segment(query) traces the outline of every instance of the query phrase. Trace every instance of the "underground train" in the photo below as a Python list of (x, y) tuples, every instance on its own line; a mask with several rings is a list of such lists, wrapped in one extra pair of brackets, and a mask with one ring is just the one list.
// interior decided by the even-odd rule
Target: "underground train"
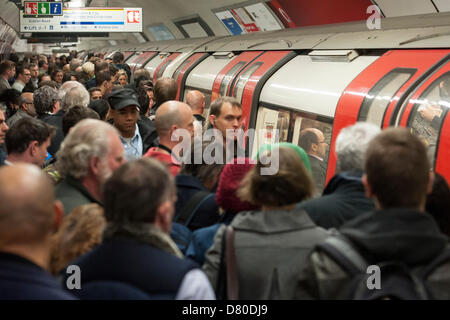
[[(178, 84), (178, 99), (182, 101), (188, 89), (196, 89), (204, 93), (208, 106), (211, 101), (222, 95), (234, 96), (241, 101), (243, 108), (243, 122), (246, 128), (266, 129), (266, 134), (254, 144), (255, 148), (263, 143), (269, 142), (275, 137), (270, 133), (278, 128), (279, 140), (297, 144), (300, 131), (309, 127), (315, 127), (323, 131), (327, 145), (326, 159), (327, 167), (326, 182), (334, 175), (336, 168), (335, 140), (341, 129), (358, 121), (368, 121), (381, 127), (398, 126), (408, 127), (426, 143), (433, 168), (450, 182), (450, 120), (447, 115), (450, 104), (450, 13), (383, 19), (380, 30), (369, 30), (365, 22), (349, 23), (225, 37), (214, 37), (152, 42), (135, 47), (123, 47), (105, 48), (100, 50), (107, 58), (119, 50), (124, 54), (126, 63), (133, 69), (143, 67), (149, 71), (154, 80), (162, 76), (174, 78)], [(81, 57), (87, 56), (87, 52), (82, 52)]]

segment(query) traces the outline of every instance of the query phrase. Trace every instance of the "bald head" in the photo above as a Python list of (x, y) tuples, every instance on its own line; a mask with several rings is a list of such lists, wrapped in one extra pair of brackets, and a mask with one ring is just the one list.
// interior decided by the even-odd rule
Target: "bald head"
[(169, 101), (162, 104), (158, 109), (155, 115), (155, 124), (158, 135), (161, 139), (170, 138), (173, 131), (177, 129), (183, 129), (191, 131), (192, 128), (192, 135), (193, 133), (193, 114), (191, 108), (185, 103), (177, 101)]
[(18, 164), (11, 166), (5, 166), (0, 169), (0, 249), (12, 244), (16, 245), (21, 244), (35, 244), (45, 239), (52, 234), (54, 227), (54, 190), (52, 182), (49, 179), (38, 167), (27, 164)]
[(187, 94), (185, 101), (190, 107), (191, 107), (194, 114), (203, 114), (204, 109), (205, 105), (205, 98), (202, 92), (201, 92), (197, 90), (190, 90)]

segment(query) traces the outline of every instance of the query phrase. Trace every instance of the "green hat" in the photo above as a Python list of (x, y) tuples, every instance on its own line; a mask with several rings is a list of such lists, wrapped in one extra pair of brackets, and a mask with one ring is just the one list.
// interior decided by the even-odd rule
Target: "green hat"
[(256, 156), (256, 159), (259, 159), (260, 154), (264, 152), (269, 151), (275, 148), (283, 147), (287, 147), (292, 149), (297, 152), (297, 153), (300, 157), (305, 167), (310, 174), (312, 173), (309, 158), (307, 154), (304, 149), (298, 146), (288, 142), (280, 142), (282, 143), (270, 144), (265, 144), (260, 147)]

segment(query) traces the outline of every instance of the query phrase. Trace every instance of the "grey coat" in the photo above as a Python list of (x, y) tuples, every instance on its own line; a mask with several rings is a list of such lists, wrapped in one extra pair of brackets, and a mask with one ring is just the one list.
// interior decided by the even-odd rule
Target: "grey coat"
[[(235, 217), (231, 224), (235, 231), (235, 244), (238, 269), (239, 289), (239, 299), (306, 299), (310, 297), (300, 285), (304, 280), (303, 268), (311, 249), (318, 243), (324, 240), (328, 234), (324, 229), (316, 226), (304, 211), (294, 209), (290, 211), (266, 211), (242, 212)], [(225, 228), (223, 225), (217, 232), (212, 246), (207, 253), (203, 269), (212, 285), (216, 290), (221, 253), (221, 245)]]

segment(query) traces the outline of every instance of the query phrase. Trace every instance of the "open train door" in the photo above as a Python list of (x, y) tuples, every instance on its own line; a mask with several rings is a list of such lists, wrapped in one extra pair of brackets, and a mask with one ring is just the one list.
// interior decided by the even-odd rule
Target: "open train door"
[(155, 70), (153, 76), (153, 83), (155, 84), (158, 78), (162, 77), (163, 74), (165, 70), (171, 62), (175, 60), (181, 53), (182, 52), (175, 52), (171, 54), (161, 62)]
[(239, 56), (235, 58), (229, 63), (220, 71), (216, 77), (213, 85), (211, 99), (211, 103), (215, 100), (220, 96), (225, 96), (229, 95), (229, 91), (233, 80), (246, 66), (263, 53), (263, 51), (250, 51), (248, 52), (242, 52)]
[(335, 115), (329, 159), (326, 182), (335, 174), (336, 164), (335, 144), (336, 138), (342, 128), (353, 124), (358, 121), (367, 121), (375, 124), (383, 128), (394, 125), (399, 111), (398, 103), (413, 90), (422, 79), (432, 73), (448, 54), (450, 50), (392, 50), (387, 52), (365, 69), (347, 86), (338, 103)]
[(157, 52), (153, 51), (145, 51), (147, 52), (143, 52), (137, 53), (127, 61), (128, 66), (129, 65), (132, 72), (133, 74), (136, 70), (136, 69), (141, 67), (145, 64), (151, 59), (157, 55)]
[(184, 91), (186, 79), (190, 71), (191, 71), (199, 64), (205, 59), (209, 56), (209, 54), (200, 52), (201, 53), (194, 53), (181, 64), (174, 73), (173, 77), (177, 83), (177, 87), (178, 87), (176, 100), (182, 101), (184, 96)]
[(242, 118), (245, 129), (251, 128), (255, 128), (258, 104), (259, 106), (259, 97), (262, 89), (268, 78), (274, 74), (278, 69), (297, 55), (294, 51), (266, 51), (250, 63), (243, 69), (240, 72), (232, 83), (229, 94), (242, 103)]
[[(413, 133), (419, 136), (427, 146), (427, 152), (432, 168), (437, 172), (444, 176), (447, 181), (450, 181), (450, 120), (447, 115), (450, 107), (450, 50), (446, 50), (446, 57), (441, 60), (426, 74), (417, 81), (417, 84), (406, 97), (398, 102), (398, 115), (395, 120), (395, 125), (405, 126), (409, 127)], [(390, 122), (394, 122), (393, 118)]]

